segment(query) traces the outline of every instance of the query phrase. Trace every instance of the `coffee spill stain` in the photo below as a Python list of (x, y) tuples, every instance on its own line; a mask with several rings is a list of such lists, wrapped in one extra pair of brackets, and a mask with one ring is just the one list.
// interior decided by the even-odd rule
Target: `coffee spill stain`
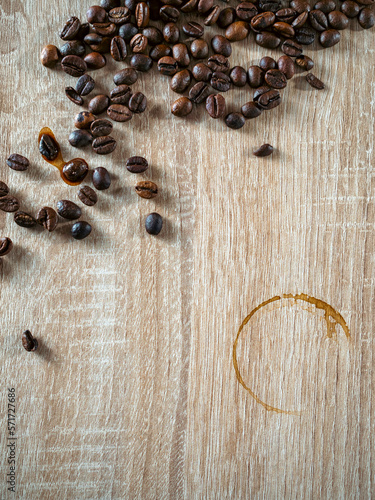
[(237, 346), (242, 330), (254, 315), (261, 309), (271, 303), (285, 299), (293, 299), (296, 304), (298, 300), (306, 302), (315, 306), (315, 308), (325, 311), (322, 319), (326, 322), (327, 330), (327, 338), (333, 338), (336, 334), (336, 325), (340, 325), (342, 328), (347, 338), (350, 339), (350, 331), (344, 319), (341, 314), (337, 312), (334, 308), (327, 303), (321, 300), (305, 294), (299, 294), (295, 295), (291, 294), (284, 294), (281, 296), (276, 296), (263, 302), (250, 312), (250, 313), (243, 321), (238, 331), (233, 347), (233, 363), (237, 378), (240, 384), (249, 392), (252, 397), (268, 411), (272, 411), (279, 413), (295, 415), (300, 416), (301, 412), (289, 410), (285, 410), (274, 407), (262, 401), (245, 383), (238, 368), (237, 355)]

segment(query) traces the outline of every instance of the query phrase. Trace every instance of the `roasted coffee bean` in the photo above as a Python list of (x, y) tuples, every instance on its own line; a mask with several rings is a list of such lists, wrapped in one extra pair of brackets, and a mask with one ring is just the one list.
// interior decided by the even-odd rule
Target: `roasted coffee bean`
[(268, 11), (275, 13), (281, 8), (281, 0), (259, 0), (259, 9), (264, 12), (270, 12)]
[(91, 93), (95, 86), (95, 82), (92, 77), (86, 74), (81, 77), (78, 80), (75, 88), (77, 93), (81, 96), (85, 96)]
[(236, 8), (236, 13), (238, 18), (243, 21), (250, 21), (254, 16), (258, 14), (258, 10), (256, 6), (253, 3), (249, 2), (241, 2)]
[(306, 76), (306, 79), (309, 84), (314, 88), (320, 90), (324, 89), (325, 87), (324, 83), (320, 80), (314, 75), (312, 73), (308, 73)]
[(69, 200), (61, 200), (57, 202), (57, 213), (62, 217), (69, 220), (75, 220), (80, 218), (81, 214), (81, 209), (78, 205), (73, 202)]
[(104, 37), (111, 37), (115, 35), (117, 31), (117, 27), (114, 23), (106, 22), (104, 23), (97, 23), (92, 25), (93, 32)]
[(126, 85), (121, 85), (116, 87), (112, 90), (110, 94), (111, 102), (117, 104), (123, 104), (128, 105), (132, 92), (130, 87)]
[(304, 45), (308, 45), (312, 44), (315, 40), (315, 32), (313, 29), (306, 26), (304, 26), (300, 28), (295, 30), (295, 38), (298, 43)]
[(204, 27), (197, 23), (192, 21), (187, 23), (183, 24), (182, 29), (185, 34), (190, 37), (195, 38), (200, 38), (203, 36), (204, 32)]
[(103, 94), (99, 94), (90, 100), (89, 105), (88, 103), (88, 108), (90, 112), (96, 115), (98, 115), (104, 112), (108, 107), (110, 103), (110, 100), (108, 96)]
[(277, 65), (279, 70), (285, 75), (287, 80), (291, 79), (294, 76), (295, 72), (295, 67), (293, 59), (286, 55), (282, 55), (278, 60)]
[(362, 6), (374, 6), (374, 0), (358, 0), (358, 3)]
[(18, 211), (14, 213), (14, 219), (15, 223), (21, 227), (28, 228), (30, 228), (36, 226), (37, 222), (36, 221), (31, 215), (26, 213), (22, 211)]
[[(64, 165), (62, 172), (64, 176), (68, 181), (73, 182), (82, 182), (86, 176), (89, 170), (88, 163), (87, 165), (86, 161), (80, 158), (75, 158)], [(86, 132), (85, 130), (80, 132)]]
[(79, 221), (75, 223), (74, 223), (71, 229), (71, 234), (73, 238), (77, 240), (81, 240), (89, 236), (92, 230), (91, 226), (88, 222), (84, 221)]
[(149, 53), (150, 58), (155, 61), (159, 61), (160, 59), (164, 57), (171, 56), (172, 52), (171, 48), (165, 44), (159, 44), (152, 48), (150, 52)]
[(205, 40), (201, 39), (194, 39), (190, 46), (190, 51), (192, 55), (195, 59), (204, 59), (208, 56), (209, 48), (208, 44)]
[(256, 90), (253, 97), (254, 102), (262, 109), (269, 110), (274, 108), (278, 106), (281, 102), (281, 97), (279, 91), (275, 89), (270, 89), (267, 85)]
[(26, 171), (29, 166), (29, 160), (25, 157), (21, 155), (17, 154), (11, 154), (7, 160), (6, 162), (9, 167), (14, 170), (19, 171)]
[(188, 0), (187, 2), (183, 4), (180, 8), (181, 11), (185, 13), (189, 13), (193, 12), (197, 10), (198, 2), (200, 0)]
[(294, 9), (298, 14), (300, 14), (305, 11), (310, 12), (311, 8), (311, 7), (308, 0), (292, 0), (290, 3), (290, 7)]
[(339, 43), (341, 36), (340, 32), (334, 29), (330, 29), (320, 33), (319, 41), (324, 48), (331, 47)]
[(9, 193), (9, 189), (7, 185), (2, 181), (0, 181), (0, 197), (4, 197), (5, 196)]
[(57, 47), (53, 45), (47, 45), (42, 49), (40, 57), (41, 63), (46, 67), (50, 68), (55, 67), (59, 59), (59, 53)]
[(108, 11), (116, 7), (120, 6), (120, 0), (101, 0), (100, 5), (103, 8), (107, 11)]
[(179, 93), (183, 93), (189, 86), (191, 82), (191, 74), (189, 70), (185, 69), (184, 70), (177, 72), (172, 78), (170, 84), (171, 89), (175, 92)]
[(213, 1), (215, 0), (200, 0), (198, 1), (197, 10), (199, 14), (204, 14), (208, 12), (213, 6)]
[(294, 9), (290, 8), (282, 8), (275, 13), (277, 21), (281, 21), (286, 23), (291, 24), (296, 17), (297, 13)]
[(69, 41), (64, 44), (59, 50), (62, 57), (64, 57), (68, 55), (73, 55), (81, 57), (85, 55), (85, 50), (86, 52), (85, 46), (82, 41), (74, 40), (73, 41)]
[(135, 189), (136, 193), (141, 197), (147, 199), (151, 199), (157, 196), (158, 192), (158, 188), (156, 184), (154, 182), (148, 181), (141, 181), (136, 184)]
[(99, 69), (100, 69), (106, 65), (106, 59), (104, 55), (98, 52), (91, 52), (85, 56), (84, 61), (87, 65), (87, 67), (94, 70)]
[(123, 38), (125, 42), (130, 42), (130, 41), (139, 31), (137, 27), (137, 26), (132, 23), (127, 23), (123, 25), (122, 25), (119, 30), (119, 35)]
[(225, 117), (225, 122), (228, 127), (234, 129), (239, 129), (243, 127), (245, 123), (245, 119), (243, 115), (239, 113), (235, 112), (232, 112)]
[(250, 101), (246, 103), (241, 107), (241, 111), (245, 118), (249, 119), (253, 119), (259, 116), (262, 112), (262, 110), (252, 101)]
[(18, 199), (13, 196), (9, 195), (5, 195), (7, 196), (2, 196), (0, 199), (0, 210), (1, 210), (8, 213), (15, 212), (19, 210), (19, 203)]
[(93, 6), (88, 9), (86, 15), (88, 23), (92, 24), (97, 23), (102, 23), (106, 21), (107, 14), (105, 10), (101, 7), (97, 6)]
[(63, 71), (70, 75), (74, 77), (79, 77), (83, 75), (87, 70), (87, 65), (85, 61), (79, 57), (72, 55), (68, 55), (62, 59), (61, 64)]
[(138, 156), (134, 156), (129, 158), (126, 163), (127, 170), (132, 173), (136, 174), (145, 172), (148, 168), (148, 163), (146, 159), (142, 157)]
[(74, 123), (75, 127), (79, 129), (86, 129), (90, 128), (92, 122), (96, 119), (94, 115), (91, 113), (87, 111), (82, 111), (76, 115)]
[(150, 13), (149, 8), (146, 2), (139, 2), (136, 7), (135, 14), (136, 23), (139, 28), (143, 28), (149, 25)]
[(355, 1), (349, 0), (345, 0), (341, 5), (341, 11), (349, 18), (353, 18), (357, 17), (360, 11), (360, 7), (359, 6)]
[(158, 69), (160, 73), (169, 76), (173, 76), (178, 70), (178, 64), (176, 60), (172, 57), (168, 56), (164, 57), (162, 57), (158, 62)]
[(304, 11), (295, 18), (291, 25), (295, 30), (304, 26), (307, 21), (309, 17), (309, 13), (306, 11)]
[(196, 104), (198, 104), (206, 100), (206, 99), (211, 92), (208, 85), (205, 82), (201, 81), (197, 83), (190, 89), (189, 93), (189, 97), (192, 102)]
[(128, 108), (129, 106), (130, 111), (137, 114), (142, 113), (144, 112), (147, 106), (147, 99), (142, 92), (137, 92), (130, 97)]
[(127, 55), (127, 51), (126, 44), (124, 40), (124, 39), (119, 36), (115, 36), (112, 40), (111, 42), (110, 51), (112, 58), (116, 61), (124, 61)]
[(322, 11), (318, 10), (311, 10), (309, 14), (309, 18), (311, 26), (317, 31), (321, 31), (320, 32), (324, 31), (328, 29), (328, 21), (327, 17)]
[(272, 30), (278, 34), (286, 38), (290, 38), (294, 37), (295, 33), (294, 28), (287, 23), (283, 22), (279, 21), (281, 22), (275, 22), (272, 27)]
[(149, 27), (144, 28), (142, 32), (142, 35), (146, 37), (150, 46), (154, 46), (162, 43), (164, 40), (162, 32), (157, 28), (153, 26), (149, 26)]
[[(102, 137), (98, 137), (93, 140), (92, 144), (92, 148), (95, 153), (102, 155), (110, 154), (111, 153), (116, 149), (117, 143), (115, 139), (113, 137), (109, 136), (106, 136)], [(112, 105), (115, 106), (122, 106), (120, 105)]]
[(123, 85), (131, 85), (135, 83), (138, 79), (138, 75), (136, 71), (132, 68), (125, 68), (119, 72), (114, 76), (113, 80), (116, 86)]
[(255, 40), (258, 45), (265, 48), (272, 49), (276, 48), (280, 45), (281, 41), (281, 39), (274, 34), (269, 32), (263, 31), (265, 32), (258, 33), (256, 36)]
[(264, 144), (261, 146), (253, 151), (253, 155), (259, 157), (265, 157), (270, 155), (273, 153), (273, 149), (272, 145), (268, 144)]
[(131, 15), (131, 11), (125, 6), (119, 6), (110, 10), (108, 14), (108, 18), (110, 22), (115, 24), (116, 25), (122, 25), (129, 21), (130, 21)]
[(91, 123), (90, 130), (93, 137), (101, 137), (109, 135), (112, 132), (113, 128), (112, 122), (106, 119), (97, 119)]
[(206, 109), (208, 113), (212, 118), (216, 119), (221, 117), (224, 116), (225, 110), (225, 98), (220, 94), (212, 94), (207, 97), (206, 102)]
[(55, 140), (48, 135), (47, 134), (43, 134), (40, 139), (39, 146), (39, 150), (42, 155), (49, 161), (51, 161), (55, 160), (58, 155), (59, 151), (59, 147)]
[[(163, 5), (161, 0), (149, 0), (150, 14), (150, 20), (157, 21), (161, 18), (160, 17), (159, 12), (162, 5)], [(180, 3), (181, 5), (182, 1), (182, 0), (178, 0)]]
[(346, 15), (339, 11), (335, 10), (328, 14), (328, 20), (331, 27), (338, 30), (342, 30), (346, 29), (349, 25), (349, 20)]
[(44, 207), (39, 210), (39, 211), (37, 215), (37, 223), (44, 227), (48, 232), (52, 232), (56, 227), (58, 223), (58, 216), (56, 212), (53, 208), (49, 207)]
[(220, 13), (217, 21), (217, 25), (221, 28), (225, 29), (226, 28), (234, 22), (236, 17), (236, 12), (234, 8), (230, 7), (223, 9)]
[(293, 57), (297, 57), (301, 56), (303, 51), (302, 46), (293, 40), (285, 40), (281, 47), (282, 52), (287, 55)]
[(94, 33), (90, 33), (85, 37), (85, 41), (90, 47), (93, 52), (97, 52), (101, 54), (109, 53), (110, 49), (111, 37), (104, 37)]
[(326, 14), (328, 14), (336, 9), (336, 6), (334, 0), (320, 0), (314, 5), (314, 9), (316, 10), (320, 10)]
[(217, 21), (221, 10), (219, 6), (214, 6), (210, 12), (208, 14), (204, 21), (204, 25), (206, 26), (210, 26), (214, 25)]
[(105, 190), (109, 188), (111, 184), (111, 177), (108, 171), (108, 170), (103, 167), (97, 167), (93, 172), (93, 173), (92, 179), (94, 187), (98, 190)]
[(192, 69), (192, 73), (196, 81), (198, 82), (202, 81), (207, 82), (211, 79), (213, 71), (205, 64), (203, 63), (197, 63)]
[(71, 17), (66, 23), (60, 33), (60, 38), (64, 40), (74, 40), (79, 31), (81, 24), (78, 18), (76, 17)]
[(241, 41), (243, 40), (248, 36), (249, 32), (249, 24), (243, 21), (235, 21), (227, 27), (225, 33), (225, 37), (231, 42)]
[(234, 86), (238, 87), (242, 87), (246, 85), (247, 81), (247, 73), (245, 69), (240, 66), (236, 66), (231, 69), (229, 76), (231, 81)]
[(231, 81), (229, 77), (229, 76), (224, 73), (220, 72), (214, 72), (210, 81), (210, 85), (216, 90), (220, 91), (221, 92), (227, 92), (230, 88)]
[(81, 187), (80, 188), (78, 192), (78, 196), (82, 203), (83, 203), (88, 206), (94, 206), (97, 202), (97, 195), (95, 191), (90, 187), (86, 185)]
[(175, 23), (178, 21), (179, 17), (179, 10), (171, 5), (163, 5), (160, 9), (159, 13), (160, 17), (165, 23), (169, 23), (171, 22)]
[(83, 100), (82, 98), (76, 91), (73, 87), (66, 87), (65, 89), (65, 93), (69, 100), (78, 105), (82, 106), (84, 101)]
[(4, 238), (0, 238), (0, 257), (4, 257), (6, 255), (10, 253), (13, 248), (13, 243), (11, 239), (7, 237), (2, 237)]
[(120, 104), (112, 104), (107, 110), (107, 114), (113, 121), (120, 122), (126, 122), (132, 119), (133, 113), (129, 110), (127, 106)]
[(265, 80), (268, 85), (273, 88), (277, 89), (281, 89), (286, 87), (287, 85), (287, 79), (284, 73), (278, 69), (274, 69), (266, 72), (265, 76)]
[(151, 213), (146, 217), (145, 224), (145, 228), (148, 233), (152, 235), (157, 235), (161, 232), (163, 224), (163, 221), (161, 216), (157, 213)]
[(180, 31), (178, 27), (175, 23), (168, 23), (164, 26), (163, 31), (163, 37), (166, 42), (172, 44), (174, 44), (178, 42), (180, 37)]
[(222, 56), (228, 57), (231, 55), (232, 51), (231, 45), (229, 41), (224, 36), (220, 35), (215, 35), (211, 40), (211, 46), (214, 52), (217, 54), (224, 55)]
[[(363, 29), (369, 29), (374, 26), (375, 22), (375, 13), (373, 7), (366, 7), (361, 10), (361, 11), (358, 18), (358, 21), (360, 25)], [(362, 2), (363, 4), (363, 0), (361, 0)]]
[(30, 352), (33, 351), (37, 350), (38, 346), (38, 340), (34, 338), (29, 330), (26, 330), (22, 335), (22, 345), (26, 351)]
[(251, 19), (251, 23), (250, 23), (253, 30), (257, 32), (261, 32), (269, 28), (274, 24), (276, 20), (276, 15), (272, 12), (262, 12)]
[(295, 60), (296, 64), (300, 67), (305, 71), (310, 71), (314, 66), (313, 60), (307, 56), (302, 55), (302, 56), (296, 58)]
[(131, 57), (130, 62), (131, 67), (132, 67), (137, 70), (143, 72), (145, 72), (151, 69), (153, 63), (152, 59), (148, 56), (144, 54), (136, 54)]
[(218, 72), (227, 73), (229, 72), (230, 66), (228, 59), (224, 56), (220, 54), (216, 54), (209, 57), (208, 60), (207, 64), (210, 69), (214, 72)]
[(276, 61), (272, 58), (268, 56), (264, 56), (259, 62), (259, 67), (265, 71), (265, 72), (271, 69), (276, 69), (277, 65)]
[(265, 73), (259, 66), (253, 65), (254, 66), (250, 66), (247, 73), (248, 77), (248, 81), (251, 88), (257, 88), (264, 84), (264, 77)]
[(74, 147), (79, 148), (83, 148), (87, 146), (92, 142), (93, 138), (91, 134), (88, 130), (82, 129), (77, 129), (79, 130), (74, 130), (69, 136), (68, 140), (70, 144)]
[(173, 57), (177, 62), (180, 67), (185, 67), (189, 65), (190, 63), (190, 58), (188, 49), (185, 43), (179, 43), (175, 44), (172, 48), (172, 53)]
[(80, 28), (76, 36), (76, 40), (81, 41), (83, 41), (85, 36), (89, 34), (90, 30), (90, 24), (88, 23), (83, 23)]
[(147, 51), (148, 47), (148, 38), (143, 35), (139, 33), (140, 34), (136, 34), (131, 40), (130, 43), (130, 47), (133, 53), (144, 53)]

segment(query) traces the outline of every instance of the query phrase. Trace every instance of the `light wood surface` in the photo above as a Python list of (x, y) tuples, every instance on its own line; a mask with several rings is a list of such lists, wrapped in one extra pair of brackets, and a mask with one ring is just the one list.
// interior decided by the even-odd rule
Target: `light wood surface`
[[(288, 84), (282, 105), (235, 131), (208, 117), (202, 105), (186, 121), (171, 116), (168, 106), (178, 96), (168, 89), (168, 78), (159, 76), (155, 69), (133, 86), (148, 96), (148, 111), (125, 124), (115, 124), (113, 135), (119, 143), (114, 155), (102, 157), (72, 149), (66, 141), (79, 108), (65, 98), (64, 87), (76, 81), (59, 70), (48, 70), (39, 63), (39, 52), (45, 43), (61, 45), (57, 33), (69, 15), (83, 16), (90, 3), (74, 0), (1, 0), (0, 65), (0, 177), (21, 200), (22, 208), (35, 214), (39, 207), (67, 198), (77, 202), (77, 189), (63, 184), (56, 170), (41, 159), (37, 146), (38, 131), (48, 125), (60, 140), (65, 159), (82, 156), (94, 167), (105, 166), (113, 176), (112, 188), (100, 194), (97, 206), (83, 208), (83, 218), (93, 224), (93, 235), (81, 242), (69, 238), (69, 223), (62, 223), (53, 234), (16, 227), (11, 214), (0, 213), (0, 233), (13, 239), (16, 249), (0, 262), (1, 338), (1, 498), (44, 499), (374, 499), (374, 407), (374, 222), (375, 31), (354, 28), (343, 33), (340, 45), (328, 50), (305, 49), (315, 62), (314, 73), (326, 83), (326, 91), (314, 91), (299, 74)], [(351, 339), (336, 325), (336, 337), (328, 338), (324, 312), (307, 303), (285, 298), (261, 309), (244, 328), (238, 340), (237, 357), (242, 379), (263, 402), (300, 415), (267, 412), (238, 382), (232, 360), (233, 344), (242, 321), (256, 306), (275, 296), (303, 293), (325, 301), (347, 321)], [(7, 388), (16, 389), (16, 495), (6, 491)], [(250, 65), (264, 55), (280, 56), (280, 52), (261, 49), (251, 40), (233, 45), (232, 64)], [(161, 189), (156, 200), (141, 200), (132, 189), (139, 178), (154, 180)], [(111, 90), (113, 74), (124, 65), (110, 61), (107, 67), (96, 72), (97, 92)], [(157, 238), (144, 231), (145, 215), (156, 210), (164, 217), (165, 227)], [(133, 154), (147, 157), (150, 170), (138, 177), (127, 172), (124, 161)], [(13, 151), (29, 157), (32, 167), (25, 173), (9, 170), (4, 161)], [(21, 333), (29, 328), (41, 343), (38, 353), (28, 353), (21, 347)], [(252, 96), (249, 88), (227, 93), (228, 109), (237, 109)], [(266, 160), (252, 157), (252, 149), (266, 142), (273, 144), (277, 152)]]

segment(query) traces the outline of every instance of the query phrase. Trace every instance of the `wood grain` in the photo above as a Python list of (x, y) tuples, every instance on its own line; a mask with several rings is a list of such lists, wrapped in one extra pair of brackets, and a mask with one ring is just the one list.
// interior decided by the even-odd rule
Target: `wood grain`
[[(83, 218), (93, 224), (93, 234), (86, 241), (71, 241), (67, 222), (50, 234), (18, 228), (9, 214), (0, 213), (0, 233), (13, 239), (16, 249), (0, 262), (1, 336), (1, 429), (2, 463), (1, 498), (46, 499), (281, 499), (369, 499), (375, 496), (373, 373), (375, 205), (374, 150), (375, 103), (374, 32), (354, 28), (343, 33), (341, 44), (329, 50), (305, 49), (315, 60), (315, 74), (326, 83), (326, 91), (313, 91), (299, 74), (287, 85), (282, 106), (250, 122), (240, 131), (231, 131), (220, 121), (210, 120), (202, 106), (184, 121), (171, 116), (168, 105), (177, 97), (168, 89), (168, 79), (156, 73), (142, 75), (134, 87), (148, 95), (148, 110), (128, 123), (115, 125), (113, 134), (120, 144), (112, 156), (103, 158), (83, 152), (92, 167), (105, 166), (113, 173), (114, 182), (95, 207), (83, 209)], [(75, 0), (1, 0), (0, 7), (2, 26), (0, 37), (0, 133), (1, 179), (7, 183), (26, 209), (34, 213), (43, 205), (54, 206), (59, 199), (76, 199), (76, 188), (63, 185), (55, 170), (40, 159), (36, 140), (41, 127), (50, 126), (63, 146), (64, 157), (82, 156), (66, 142), (79, 108), (65, 98), (63, 89), (75, 80), (58, 70), (48, 70), (39, 64), (39, 53), (44, 43), (60, 44), (57, 31), (72, 13), (83, 18), (89, 4)], [(301, 412), (300, 416), (268, 412), (239, 385), (232, 363), (232, 348), (240, 324), (253, 308), (269, 298), (286, 293), (304, 293), (324, 300), (342, 315), (350, 328), (350, 342), (339, 327), (336, 339), (328, 339), (321, 312), (284, 299), (279, 308), (267, 309), (247, 325), (239, 342), (238, 360), (243, 377), (264, 402)], [(17, 495), (8, 494), (6, 480), (7, 390), (16, 388), (17, 436)], [(256, 46), (251, 40), (235, 45), (230, 63), (248, 66), (264, 55), (280, 55)], [(132, 190), (139, 177), (157, 182), (161, 194), (155, 200), (142, 200)], [(123, 167), (127, 156), (144, 155), (151, 163), (148, 173), (136, 178)], [(144, 217), (155, 210), (164, 217), (165, 227), (158, 238), (144, 232)], [(122, 65), (109, 61), (108, 67), (96, 72), (97, 92), (111, 90), (113, 73)], [(4, 161), (13, 151), (29, 157), (32, 166), (26, 173), (10, 171)], [(24, 352), (19, 338), (29, 328), (42, 344), (38, 353)], [(228, 109), (237, 109), (252, 96), (247, 89), (227, 93)], [(250, 152), (266, 141), (277, 149), (271, 158), (257, 159)]]

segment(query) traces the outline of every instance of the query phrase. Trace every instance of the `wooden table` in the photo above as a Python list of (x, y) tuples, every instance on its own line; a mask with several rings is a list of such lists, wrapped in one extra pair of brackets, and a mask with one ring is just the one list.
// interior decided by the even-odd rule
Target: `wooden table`
[[(169, 88), (167, 79), (153, 70), (133, 86), (147, 95), (148, 109), (125, 124), (115, 124), (116, 151), (106, 158), (72, 148), (66, 141), (79, 108), (65, 98), (64, 88), (76, 81), (60, 70), (48, 70), (39, 63), (39, 51), (47, 42), (62, 46), (57, 33), (69, 15), (83, 16), (90, 3), (73, 0), (3, 0), (1, 7), (0, 63), (1, 71), (1, 178), (21, 201), (22, 209), (35, 214), (42, 205), (55, 206), (59, 199), (77, 200), (77, 189), (63, 184), (56, 170), (41, 159), (37, 146), (38, 130), (49, 125), (61, 142), (65, 159), (84, 155), (91, 167), (106, 166), (114, 178), (110, 190), (100, 193), (96, 207), (83, 207), (83, 218), (93, 225), (93, 234), (84, 241), (71, 240), (69, 222), (61, 223), (53, 233), (23, 229), (14, 224), (12, 214), (0, 213), (1, 236), (11, 236), (16, 248), (1, 261), (1, 440), (3, 453), (0, 497), (30, 499), (369, 499), (375, 495), (374, 469), (374, 305), (375, 181), (373, 168), (375, 109), (374, 30), (345, 30), (340, 44), (329, 50), (305, 49), (315, 62), (314, 73), (327, 84), (324, 92), (311, 89), (300, 72), (286, 87), (282, 105), (235, 131), (208, 117), (203, 105), (184, 120), (171, 116), (169, 106), (177, 96)], [(7, 400), (10, 387), (16, 392), (16, 494), (7, 491)], [(264, 55), (280, 56), (280, 52), (261, 49), (250, 39), (234, 45), (231, 63), (248, 66)], [(283, 298), (284, 294), (312, 296), (330, 305), (346, 322), (350, 339), (338, 323), (327, 337), (326, 311), (300, 299)], [(255, 313), (238, 337), (236, 357), (241, 380), (262, 402), (292, 414), (268, 411), (239, 384), (233, 364), (233, 345), (242, 322), (253, 309), (275, 296), (281, 297)], [(124, 65), (109, 60), (107, 67), (96, 72), (97, 93), (111, 90), (113, 74)], [(133, 190), (139, 179), (152, 179), (161, 189), (155, 200), (141, 200)], [(124, 165), (130, 155), (141, 155), (149, 159), (150, 169), (139, 177), (128, 173)], [(157, 238), (144, 231), (144, 217), (155, 210), (164, 217), (164, 229)], [(32, 164), (27, 172), (15, 172), (7, 168), (5, 160), (13, 151), (27, 156)], [(248, 88), (226, 93), (228, 110), (236, 110), (253, 95)], [(41, 344), (37, 353), (27, 353), (21, 346), (21, 333), (29, 328)], [(277, 149), (271, 158), (253, 158), (252, 150), (267, 141)]]

